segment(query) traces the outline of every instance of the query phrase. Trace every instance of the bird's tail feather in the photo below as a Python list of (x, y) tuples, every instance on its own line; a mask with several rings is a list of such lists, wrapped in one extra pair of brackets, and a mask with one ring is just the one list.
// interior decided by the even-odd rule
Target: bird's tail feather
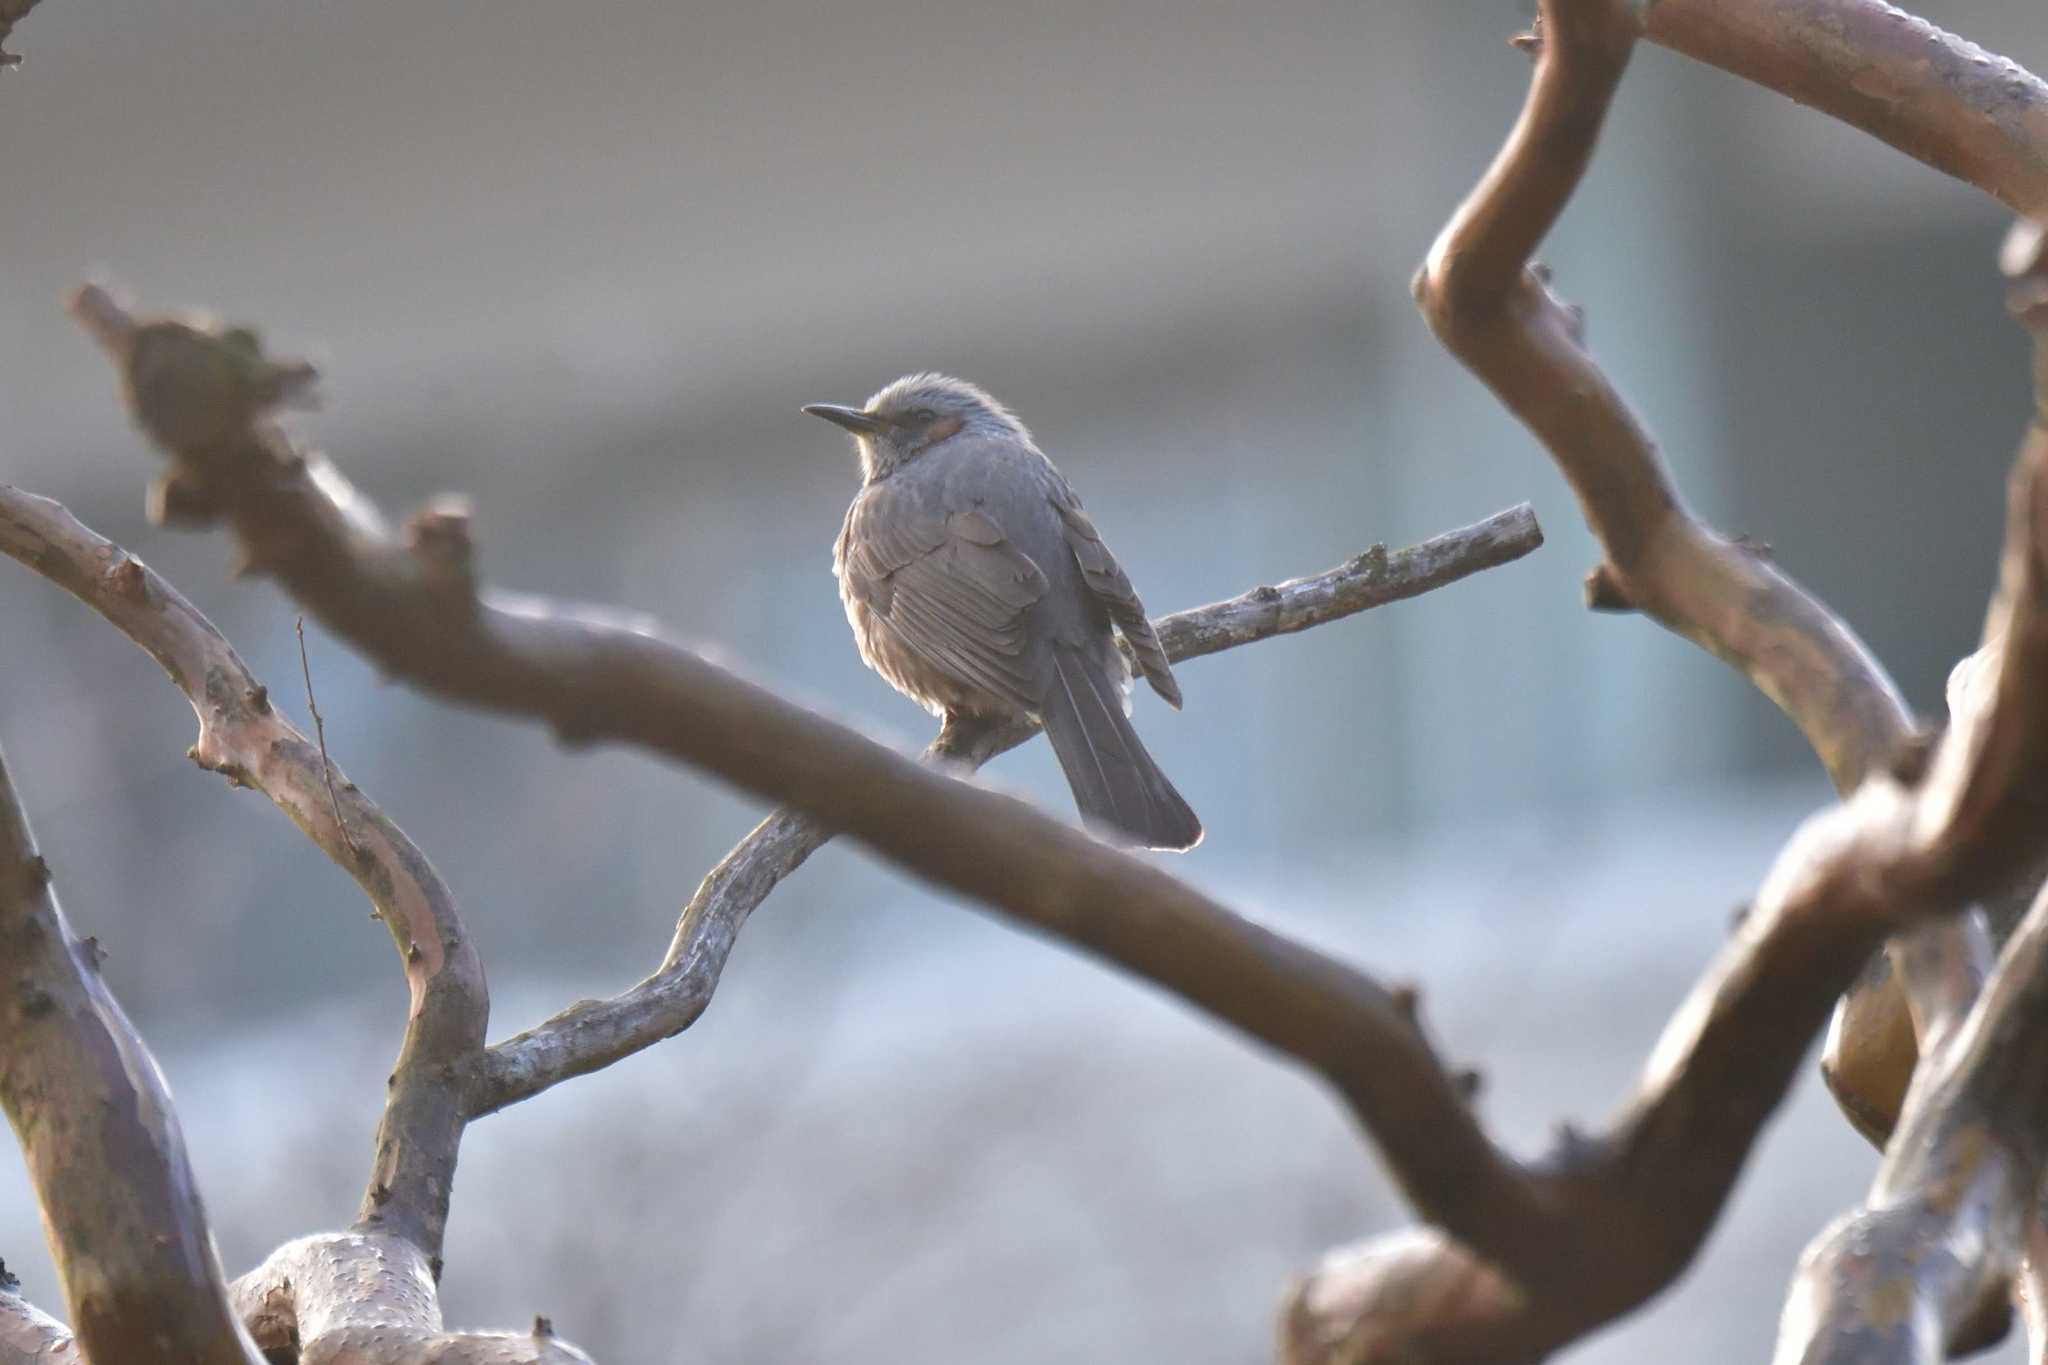
[(1123, 711), (1121, 694), (1097, 663), (1072, 648), (1057, 645), (1051, 650), (1055, 672), (1043, 712), (1044, 727), (1083, 816), (1123, 841), (1154, 849), (1183, 850), (1196, 846), (1204, 833), (1198, 818), (1145, 749)]

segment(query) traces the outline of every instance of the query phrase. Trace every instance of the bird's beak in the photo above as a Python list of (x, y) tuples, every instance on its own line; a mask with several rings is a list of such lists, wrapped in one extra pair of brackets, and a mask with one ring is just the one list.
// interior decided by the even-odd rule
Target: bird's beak
[(858, 435), (872, 435), (881, 431), (886, 425), (881, 419), (863, 410), (840, 405), (826, 404), (804, 405), (802, 412), (819, 417)]

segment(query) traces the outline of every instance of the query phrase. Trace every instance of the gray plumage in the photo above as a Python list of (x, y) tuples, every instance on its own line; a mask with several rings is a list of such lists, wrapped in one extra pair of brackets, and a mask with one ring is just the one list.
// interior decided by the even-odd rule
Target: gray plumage
[(863, 479), (835, 546), (834, 569), (862, 658), (898, 690), (938, 715), (1031, 716), (1042, 723), (1084, 816), (1126, 842), (1164, 849), (1190, 849), (1202, 838), (1200, 822), (1145, 749), (1126, 715), (1131, 670), (1115, 639), (1120, 632), (1151, 687), (1177, 709), (1182, 701), (1168, 661), (1135, 590), (1068, 485), (1015, 416), (976, 386), (939, 374), (901, 378), (876, 394), (862, 410), (819, 404), (804, 409), (852, 431), (861, 455)]

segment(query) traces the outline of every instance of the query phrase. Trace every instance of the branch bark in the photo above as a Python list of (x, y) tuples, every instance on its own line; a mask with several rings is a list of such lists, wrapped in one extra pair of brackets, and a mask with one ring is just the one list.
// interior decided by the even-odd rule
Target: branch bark
[[(2011, 61), (1880, 0), (1653, 0), (1642, 8), (1644, 38), (1820, 110), (1998, 199), (2024, 216), (2048, 221), (2048, 83)], [(1880, 1147), (1896, 1119), (1919, 1054), (1915, 1036), (1931, 1011), (1945, 1006), (1941, 998), (1913, 1000), (1907, 946), (1895, 943), (1886, 958), (1876, 959), (1842, 1001), (1824, 1051), (1823, 1072), (1837, 1100), (1854, 1125)], [(1909, 952), (1923, 962), (1944, 958), (1948, 977), (1981, 975), (1989, 963), (1988, 941), (1980, 928), (1965, 920)]]
[(2048, 895), (2043, 895), (2008, 942), (1987, 987), (1955, 1035), (1929, 1046), (1867, 1203), (1825, 1229), (1802, 1258), (1783, 1317), (1776, 1358), (1780, 1365), (1928, 1365), (1984, 1348), (2004, 1336), (2009, 1318), (2008, 1290), (2024, 1259), (2048, 1130), (2048, 938)]
[[(1607, 26), (1605, 43), (1584, 43), (1574, 29), (1561, 30), (1554, 94), (1544, 95), (1540, 76), (1523, 119), (1493, 167), (1441, 238), (1417, 282), (1418, 298), (1441, 339), (1543, 439), (1578, 495), (1608, 557), (1588, 580), (1588, 599), (1600, 605), (1632, 604), (1741, 669), (1798, 723), (1843, 793), (1912, 736), (1913, 720), (1889, 677), (1843, 623), (1741, 544), (1716, 537), (1685, 509), (1646, 432), (1579, 345), (1583, 315), (1551, 298), (1540, 266), (1524, 281), (1521, 270), (1577, 185), (1627, 55), (1628, 23)], [(1644, 36), (1828, 111), (2018, 207), (2048, 205), (2048, 87), (2023, 69), (1898, 10), (1866, 0), (1660, 0), (1642, 9)], [(1981, 977), (1990, 962), (1990, 938), (1973, 917), (1927, 928), (1919, 945), (1893, 944), (1888, 962), (1875, 962), (1844, 1000), (1823, 1061), (1823, 1073), (1850, 1119), (1879, 1145), (1895, 1120), (1916, 1058), (1915, 1021), (1954, 1020), (1969, 1002), (1938, 990), (1915, 999), (1911, 987)]]
[[(2034, 650), (2032, 628), (2004, 631), (2006, 659), (1988, 709), (1945, 735), (1921, 773), (1875, 776), (1789, 846), (1736, 939), (1675, 1019), (1627, 1113), (1600, 1139), (1573, 1138), (1535, 1168), (1510, 1161), (1485, 1136), (1414, 1022), (1414, 1001), (1240, 919), (1157, 869), (1008, 798), (935, 773), (713, 668), (650, 631), (617, 626), (600, 613), (523, 600), (515, 611), (476, 591), (464, 555), (394, 544), (330, 465), (292, 450), (264, 412), (270, 363), (233, 336), (174, 321), (134, 324), (99, 295), (83, 306), (107, 333), (141, 423), (176, 461), (173, 477), (234, 526), (247, 556), (392, 671), (462, 700), (543, 718), (573, 738), (615, 738), (705, 766), (750, 790), (791, 800), (910, 870), (1154, 982), (1322, 1073), (1352, 1105), (1420, 1213), (1444, 1232), (1406, 1281), (1444, 1296), (1421, 1341), (1459, 1359), (1525, 1359), (1639, 1303), (1678, 1274), (1713, 1221), (1761, 1124), (1784, 1093), (1832, 998), (1886, 933), (1913, 918), (1953, 910), (2016, 857), (2026, 825), (2012, 814), (2016, 775), (2048, 751), (2037, 700), (2048, 681), (2048, 650)], [(1816, 608), (1810, 633), (1775, 637), (1730, 624), (1732, 638), (1821, 662), (1796, 680), (1824, 717), (1868, 702), (1867, 693), (1826, 678), (1849, 646)], [(2045, 536), (2031, 492), (2015, 515), (2013, 555), (2024, 561)], [(2026, 623), (2047, 609), (2012, 579), (1998, 612)], [(1764, 575), (1699, 546), (1703, 572)], [(1793, 592), (1759, 575), (1761, 591)]]
[(1439, 1063), (1405, 1001), (1362, 974), (1245, 920), (1146, 861), (1105, 845), (1020, 801), (934, 771), (745, 681), (616, 613), (478, 592), (471, 570), (466, 524), (446, 513), (412, 521), (406, 544), (392, 539), (368, 504), (324, 458), (295, 450), (268, 414), (284, 390), (303, 387), (306, 368), (265, 361), (249, 333), (172, 320), (138, 323), (101, 290), (84, 290), (76, 310), (118, 363), (134, 417), (174, 463), (160, 507), (228, 519), (249, 565), (272, 575), (307, 608), (392, 673), (456, 701), (544, 720), (566, 739), (623, 741), (699, 766), (757, 795), (786, 801), (863, 842), (903, 869), (1149, 980), (1327, 1078), (1378, 1140), (1401, 1184), (1430, 1216), (1513, 1265), (1545, 1263), (1550, 1241), (1531, 1186), (1480, 1130), (1455, 1079)]
[[(706, 1009), (741, 925), (776, 886), (833, 836), (824, 823), (786, 806), (764, 820), (706, 877), (683, 912), (669, 951), (656, 972), (617, 998), (583, 1002), (490, 1049), (469, 1090), (473, 1114), (494, 1112), (573, 1076), (589, 1073), (684, 1030)], [(1173, 663), (1331, 622), (1423, 593), (1528, 554), (1543, 542), (1532, 508), (1524, 503), (1480, 522), (1396, 552), (1377, 546), (1324, 573), (1252, 590), (1235, 598), (1160, 618), (1154, 624)], [(1038, 733), (1036, 725), (1022, 724), (993, 730), (948, 728), (926, 749), (925, 762), (971, 770)]]
[[(234, 1285), (234, 1301), (263, 1349), (287, 1348), (318, 1365), (541, 1365), (589, 1358), (548, 1331), (529, 1334), (444, 1331), (435, 1288), (457, 1150), (466, 1120), (462, 1102), (463, 1064), (481, 1053), (488, 1010), (482, 969), (446, 887), (416, 846), (337, 768), (332, 793), (320, 750), (279, 713), (229, 643), (182, 595), (133, 556), (83, 526), (58, 503), (0, 484), (0, 550), (87, 603), (153, 657), (191, 702), (202, 729), (190, 755), (197, 764), (261, 791), (360, 884), (401, 949), (413, 995), (407, 1030), (378, 1130), (375, 1167), (355, 1228), (291, 1242)], [(0, 1293), (0, 1362), (62, 1365), (68, 1330), (17, 1297)], [(58, 1255), (77, 1254), (71, 1222), (60, 1221), (67, 1233)], [(99, 1177), (110, 1188), (129, 1178), (125, 1167)], [(170, 1358), (146, 1353), (101, 1357), (116, 1360)], [(6, 878), (5, 850), (0, 847), (0, 883)]]
[(1832, 999), (1882, 937), (1914, 921), (1956, 912), (2032, 864), (2038, 853), (2037, 775), (2048, 758), (2048, 446), (2035, 446), (2016, 468), (2001, 588), (1986, 625), (1985, 682), (1916, 772), (1874, 774), (1845, 802), (1809, 820), (1780, 855), (1734, 938), (1673, 1018), (1631, 1103), (1608, 1133), (1594, 1140), (1569, 1135), (1534, 1174), (1553, 1217), (1552, 1265), (1541, 1275), (1440, 1236), (1408, 1236), (1334, 1254), (1296, 1289), (1287, 1316), (1289, 1362), (1533, 1359), (1648, 1299), (1682, 1271), (1715, 1219), (1757, 1133), (1785, 1092)]
[(68, 1327), (31, 1304), (19, 1294), (17, 1283), (7, 1276), (0, 1284), (0, 1363), (7, 1365), (82, 1365), (76, 1339)]
[(447, 1332), (443, 1326), (437, 1291), (438, 1268), (412, 1241), (386, 1233), (355, 1231), (313, 1236), (286, 1244), (234, 1286), (234, 1304), (264, 1349), (289, 1352), (304, 1365), (587, 1365), (590, 1356), (557, 1336), (546, 1318), (537, 1318), (532, 1332)]
[[(2022, 1269), (2021, 1298), (2029, 1300), (2040, 1268), (2029, 1266), (2044, 1156), (2048, 1156), (2048, 918), (2042, 850), (2037, 838), (2035, 853), (2020, 867), (2022, 894), (2032, 894), (2032, 907), (2008, 939), (1988, 983), (1948, 980), (1948, 994), (1968, 1002), (1968, 1014), (1951, 1029), (1921, 1027), (1922, 1060), (1869, 1199), (1821, 1233), (1805, 1254), (1782, 1320), (1777, 1359), (1785, 1364), (1936, 1361), (1988, 1345), (2007, 1330), (2009, 1289)], [(2035, 412), (2021, 455), (2021, 467), (2048, 467), (2048, 249), (2038, 226), (2023, 219), (2008, 239), (2001, 264), (2014, 279), (2011, 307), (2034, 333)], [(1948, 686), (1952, 718), (1982, 710), (1987, 692), (2004, 684), (1999, 649), (1989, 646), (1956, 668)], [(2036, 829), (2048, 807), (2048, 780), (2029, 774)], [(2036, 563), (2031, 590), (2042, 591), (2048, 572)], [(2034, 1321), (2036, 1354), (2048, 1345)]]
[[(1436, 242), (1415, 283), (1416, 300), (1441, 341), (1541, 440), (1575, 492), (1606, 557), (1587, 579), (1590, 604), (1632, 606), (1740, 670), (1797, 724), (1843, 794), (1914, 739), (1915, 723), (1895, 684), (1850, 628), (1747, 544), (1718, 536), (1686, 507), (1647, 431), (1583, 345), (1583, 314), (1551, 294), (1548, 271), (1530, 262), (1581, 179), (1637, 34), (1634, 8), (1624, 0), (1543, 6), (1538, 70), (1522, 117), (1490, 169)], [(1949, 1018), (1968, 1004), (1937, 989), (1913, 1003), (1901, 987), (1980, 975), (1989, 967), (1990, 944), (1980, 916), (1924, 925), (1917, 945), (1896, 944), (1888, 965), (1866, 972), (1844, 1005), (1823, 1071), (1847, 1114), (1877, 1142), (1890, 1129), (1914, 1062), (1911, 1018)], [(1774, 6), (1778, 29), (1740, 27), (1754, 43), (1768, 30), (1788, 52), (1800, 50), (1790, 35), (1815, 6)], [(1668, 26), (1692, 11), (1664, 0), (1649, 13)], [(1797, 72), (1801, 59), (1784, 56), (1778, 66)], [(1715, 48), (1731, 59), (1748, 50)]]
[(2023, 68), (1880, 0), (1652, 0), (1644, 8), (1644, 36), (1658, 44), (1814, 107), (1951, 176), (1984, 190), (2021, 214), (2048, 220), (2048, 85)]
[(464, 1117), (457, 1079), (464, 1064), (483, 1049), (489, 1001), (483, 970), (449, 890), (416, 844), (336, 768), (332, 797), (323, 752), (285, 718), (230, 644), (178, 591), (136, 558), (82, 525), (61, 504), (0, 484), (0, 550), (82, 600), (152, 656), (191, 703), (200, 724), (199, 738), (188, 752), (195, 764), (262, 792), (363, 889), (401, 954), (412, 997), (406, 1031), (379, 1127), (374, 1168), (359, 1214), (359, 1229), (388, 1229), (413, 1240), (430, 1258), (439, 1255)]
[[(1289, 1359), (1530, 1358), (1642, 1301), (1682, 1271), (1719, 1208), (1757, 1129), (1788, 1086), (1827, 996), (1851, 983), (1854, 962), (1888, 927), (1928, 920), (1898, 951), (1918, 1011), (1931, 1029), (1951, 1028), (1983, 967), (1989, 944), (1976, 915), (1929, 921), (1931, 912), (1959, 910), (1959, 896), (1998, 890), (1984, 869), (2026, 865), (2021, 781), (2010, 765), (2039, 755), (2023, 700), (2003, 696), (1942, 742), (1926, 775), (1911, 770), (1926, 756), (1895, 687), (1849, 629), (1756, 553), (1712, 533), (1686, 509), (1644, 429), (1583, 347), (1583, 316), (1551, 295), (1547, 273), (1529, 261), (1580, 180), (1643, 20), (1626, 0), (1545, 0), (1530, 48), (1540, 54), (1527, 106), (1499, 156), (1436, 243), (1416, 281), (1417, 300), (1438, 336), (1544, 443), (1574, 489), (1606, 556), (1587, 581), (1590, 604), (1635, 607), (1738, 667), (1797, 722), (1851, 801), (1811, 824), (1785, 852), (1731, 947), (1674, 1020), (1627, 1115), (1601, 1144), (1566, 1143), (1557, 1162), (1584, 1217), (1558, 1260), (1580, 1272), (1576, 1303), (1482, 1273), (1470, 1249), (1433, 1237), (1337, 1254), (1297, 1289), (1287, 1319)], [(2041, 586), (2025, 572), (2048, 534), (2037, 522), (2041, 454), (2027, 452), (2017, 478), (2004, 588), (1993, 621), (2033, 617)], [(1992, 657), (2041, 681), (2048, 663), (2006, 640)], [(1703, 18), (1701, 7), (1668, 0), (1649, 8), (1651, 25)], [(1813, 6), (1771, 6), (1787, 22)], [(1788, 55), (1778, 74), (1803, 69)]]
[[(227, 1308), (226, 1289), (174, 1113), (157, 1066), (98, 975), (97, 944), (73, 936), (51, 889), (51, 871), (38, 853), (25, 814), (0, 754), (0, 945), (11, 979), (0, 999), (0, 1096), (27, 1159), (79, 1345), (86, 1359), (102, 1362), (176, 1360), (201, 1365), (262, 1365), (261, 1356)], [(48, 1319), (28, 1319), (27, 1327), (48, 1336)]]

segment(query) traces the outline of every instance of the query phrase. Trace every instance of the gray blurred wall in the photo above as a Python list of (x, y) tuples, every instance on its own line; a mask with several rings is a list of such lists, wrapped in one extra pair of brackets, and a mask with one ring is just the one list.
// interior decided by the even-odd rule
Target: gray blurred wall
[[(106, 366), (59, 314), (61, 291), (102, 269), (149, 301), (212, 307), (321, 362), (328, 408), (302, 425), (389, 509), (450, 487), (472, 493), (493, 580), (648, 609), (746, 671), (910, 746), (926, 721), (858, 666), (826, 568), (855, 473), (841, 437), (795, 411), (930, 365), (976, 378), (1018, 408), (1077, 484), (1156, 611), (1192, 605), (1533, 500), (1551, 540), (1532, 560), (1366, 619), (1190, 665), (1184, 715), (1140, 703), (1139, 725), (1210, 824), (1209, 842), (1175, 868), (1387, 972), (1427, 971), (1434, 996), (1469, 1002), (1497, 989), (1469, 952), (1431, 949), (1434, 920), (1492, 943), (1503, 915), (1551, 925), (1514, 878), (1420, 903), (1394, 893), (1488, 839), (1531, 849), (1556, 915), (1585, 879), (1589, 953), (1530, 989), (1532, 1064), (1598, 1056), (1612, 1097), (1796, 810), (1824, 796), (1809, 751), (1764, 700), (1694, 648), (1635, 619), (1580, 611), (1578, 581), (1596, 557), (1570, 496), (1530, 440), (1432, 341), (1407, 301), (1407, 277), (1514, 117), (1525, 87), (1518, 4), (876, 4), (184, 3), (48, 0), (17, 34), (30, 64), (0, 80), (0, 477), (58, 497), (183, 585), (286, 698), (297, 692), (290, 606), (266, 585), (225, 581), (226, 544), (153, 530), (139, 516), (149, 460), (117, 411)], [(978, 1150), (1015, 1119), (976, 1088), (1045, 1095), (1080, 1151), (1040, 1172), (1056, 1186), (1132, 1131), (1160, 1132), (1158, 1202), (1228, 1228), (1175, 1264), (1175, 1228), (1122, 1223), (1116, 1250), (1064, 1244), (1059, 1263), (1104, 1286), (1084, 1337), (1239, 1360), (1256, 1350), (1279, 1271), (1399, 1216), (1393, 1201), (1330, 1183), (1371, 1169), (1319, 1096), (1147, 995), (948, 908), (840, 848), (780, 892), (734, 960), (735, 1024), (479, 1128), (457, 1204), (458, 1236), (490, 1244), (545, 1173), (613, 1162), (584, 1244), (536, 1243), (531, 1272), (570, 1300), (563, 1330), (634, 1359), (663, 1304), (604, 1298), (597, 1267), (623, 1259), (700, 1276), (695, 1234), (636, 1222), (634, 1186), (684, 1182), (775, 1106), (780, 1066), (873, 1068), (871, 1086), (823, 1111), (825, 1138), (891, 1113), (912, 1070), (931, 1088), (932, 1128), (859, 1145), (720, 1227), (733, 1245), (802, 1241), (830, 1201), (900, 1162), (907, 1191), (939, 1151)], [(1856, 625), (1923, 708), (1975, 634), (1992, 574), (2002, 477), (2027, 408), (2022, 343), (2000, 311), (1991, 257), (2005, 218), (1980, 197), (1784, 101), (1649, 49), (1637, 57), (1592, 175), (1546, 254), (1703, 515), (1758, 538)], [(221, 1135), (276, 1165), (262, 1196), (216, 1195), (233, 1252), (346, 1216), (366, 1147), (375, 1082), (393, 1042), (399, 984), (350, 887), (256, 800), (190, 770), (183, 705), (126, 642), (26, 574), (0, 574), (0, 728), (75, 916), (111, 946), (110, 977)], [(501, 1033), (576, 993), (617, 988), (656, 960), (680, 901), (759, 812), (698, 778), (623, 753), (561, 754), (527, 728), (450, 712), (389, 686), (309, 626), (335, 756), (436, 857), (501, 981)], [(1318, 1117), (1266, 1125), (1241, 1163), (1174, 1142), (1167, 1097), (1143, 1120), (1111, 1102), (1135, 1074), (1175, 1093), (1290, 1096)], [(1605, 882), (1584, 842), (1638, 807), (1682, 830), (1702, 811), (1753, 808), (1695, 876), (1620, 855)], [(760, 1325), (782, 1284), (767, 1252), (754, 1273), (719, 1281), (712, 1359), (797, 1359), (811, 1350)], [(961, 1229), (930, 1292), (981, 1305), (1003, 1273), (1003, 1227), (937, 1188), (923, 1216)], [(1626, 1036), (1580, 1037), (1578, 1011), (1634, 973), (1646, 910), (1706, 916), (1695, 938), (1652, 941), (1663, 970)], [(2038, 0), (1953, 0), (1922, 11), (2041, 69), (2048, 37)], [(1189, 1296), (1183, 1335), (1146, 1337), (1164, 1301), (1101, 1280), (1140, 1246), (1146, 1275), (1234, 1288)], [(1866, 1175), (1862, 1151), (1808, 1094), (1813, 1171)], [(1051, 761), (1034, 746), (997, 775), (1068, 809)], [(1150, 1030), (1127, 1074), (1081, 1064), (1095, 1037)], [(953, 1359), (975, 1330), (964, 1314), (890, 1358)], [(851, 1257), (844, 1294), (879, 1301), (895, 1257)], [(846, 1012), (889, 1024), (834, 1052), (803, 1041)], [(514, 1286), (464, 1284), (455, 1251), (454, 1301), (519, 1312)], [(1070, 1354), (1037, 1316), (1005, 1337), (1017, 1351)], [(667, 1085), (720, 1087), (721, 1119), (702, 1124)], [(0, 1230), (0, 1253), (39, 1271), (27, 1227)], [(487, 1134), (533, 1123), (551, 1141), (508, 1153)], [(1028, 1179), (1006, 1218), (1058, 1218)], [(957, 1178), (978, 1195), (1019, 1177), (1001, 1166)], [(1524, 1094), (1533, 1144), (1558, 1089)], [(977, 1035), (959, 1013), (984, 995), (999, 1026)], [(1795, 1249), (1812, 1220), (1757, 1231)], [(1247, 1227), (1229, 1211), (1303, 1209)], [(1764, 1341), (1774, 1303), (1742, 1303)]]

